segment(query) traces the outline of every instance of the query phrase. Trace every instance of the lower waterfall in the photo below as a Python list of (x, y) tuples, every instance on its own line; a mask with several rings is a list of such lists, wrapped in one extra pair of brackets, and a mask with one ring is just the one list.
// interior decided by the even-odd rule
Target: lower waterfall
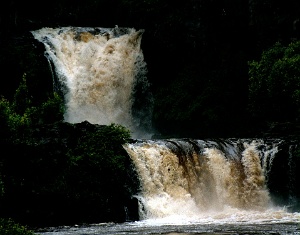
[(123, 146), (129, 155), (133, 162), (140, 181), (140, 193), (136, 195), (139, 205), (139, 215), (142, 220), (157, 219), (170, 219), (175, 222), (178, 218), (189, 220), (209, 219), (242, 221), (249, 220), (270, 220), (288, 217), (299, 220), (299, 213), (288, 213), (286, 207), (277, 205), (273, 202), (268, 186), (268, 182), (273, 162), (282, 144), (281, 140), (264, 141), (263, 139), (238, 139), (214, 140), (169, 139), (165, 140), (137, 140)]

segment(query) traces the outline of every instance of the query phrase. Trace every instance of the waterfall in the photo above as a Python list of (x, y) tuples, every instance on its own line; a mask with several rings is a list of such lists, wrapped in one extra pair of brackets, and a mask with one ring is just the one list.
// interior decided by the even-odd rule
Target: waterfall
[[(296, 171), (294, 163), (293, 148), (290, 148), (289, 157), (277, 159), (283, 141), (279, 139), (266, 140), (260, 139), (228, 139), (211, 140), (177, 139), (154, 140), (150, 138), (153, 134), (151, 127), (152, 96), (149, 91), (149, 84), (147, 80), (147, 68), (141, 48), (141, 40), (143, 31), (129, 28), (97, 28), (64, 27), (60, 28), (43, 28), (32, 32), (35, 39), (44, 44), (46, 56), (50, 67), (54, 69), (53, 78), (53, 86), (56, 93), (59, 88), (64, 97), (66, 110), (64, 118), (66, 122), (75, 123), (86, 121), (95, 124), (108, 125), (112, 123), (120, 124), (131, 130), (134, 141), (123, 145), (133, 163), (140, 182), (140, 189), (138, 194), (133, 196), (137, 199), (139, 206), (139, 215), (141, 220), (183, 217), (187, 220), (203, 218), (208, 219), (217, 219), (230, 218), (234, 221), (257, 220), (267, 221), (290, 218), (299, 222), (299, 213), (289, 214), (286, 208), (276, 205), (280, 200), (280, 190), (285, 190), (290, 205), (298, 205), (298, 190), (295, 184), (297, 180), (294, 176)], [(285, 187), (277, 186), (278, 183), (285, 183)], [(274, 173), (274, 167), (282, 172)], [(125, 213), (128, 214), (128, 208), (124, 207)], [(284, 161), (289, 163), (281, 166)]]
[[(131, 131), (134, 138), (141, 138), (150, 137), (149, 128), (151, 128), (151, 96), (148, 88), (149, 84), (146, 77), (147, 69), (141, 48), (141, 41), (143, 30), (137, 31), (131, 28), (116, 28), (90, 28), (78, 27), (44, 28), (31, 32), (36, 40), (43, 43), (45, 47), (45, 55), (55, 68), (56, 79), (61, 90), (64, 96), (66, 110), (64, 118), (66, 122), (75, 123), (86, 121), (95, 124), (108, 125), (112, 123), (123, 125)], [(140, 102), (141, 98), (144, 102), (144, 106), (138, 107), (134, 102)], [(142, 91), (137, 92), (137, 87), (141, 87)], [(141, 93), (140, 97), (135, 97), (136, 93)]]
[(140, 182), (140, 193), (134, 196), (139, 200), (139, 213), (141, 219), (157, 219), (180, 216), (189, 219), (201, 216), (220, 218), (235, 216), (235, 220), (244, 220), (254, 216), (254, 218), (268, 219), (285, 215), (284, 208), (269, 214), (277, 206), (273, 203), (268, 186), (268, 177), (282, 141), (278, 140), (266, 141), (262, 139), (237, 139), (213, 140), (170, 139), (165, 140), (136, 140), (123, 146), (134, 163)]

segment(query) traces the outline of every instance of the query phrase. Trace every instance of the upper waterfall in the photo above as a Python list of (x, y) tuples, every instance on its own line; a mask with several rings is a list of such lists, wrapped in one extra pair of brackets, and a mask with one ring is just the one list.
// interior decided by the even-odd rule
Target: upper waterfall
[(147, 69), (141, 48), (141, 41), (143, 30), (137, 30), (130, 28), (116, 28), (88, 28), (78, 27), (44, 28), (31, 32), (36, 39), (44, 44), (45, 48), (45, 54), (49, 61), (53, 64), (58, 84), (64, 95), (66, 110), (65, 117), (65, 121), (72, 123), (76, 123), (84, 121), (89, 121), (90, 123), (107, 125), (113, 123), (124, 125), (131, 131), (134, 138), (146, 137), (144, 131), (145, 127), (149, 131), (151, 107), (151, 97), (144, 97), (150, 95), (145, 93), (141, 99), (145, 99), (147, 103), (142, 107), (134, 110), (134, 105), (137, 98), (135, 96), (137, 84), (142, 85), (145, 92), (149, 86), (146, 76)]

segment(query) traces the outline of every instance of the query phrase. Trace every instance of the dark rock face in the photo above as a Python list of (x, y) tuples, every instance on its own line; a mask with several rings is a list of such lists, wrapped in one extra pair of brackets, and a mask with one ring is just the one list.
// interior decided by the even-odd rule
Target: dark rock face
[(300, 174), (299, 169), (300, 165), (299, 144), (299, 140), (293, 138), (286, 138), (282, 143), (277, 154), (272, 163), (272, 169), (269, 174), (268, 181), (268, 187), (270, 191), (273, 200), (275, 204), (280, 205), (287, 205), (287, 209), (293, 212), (295, 211), (299, 211), (300, 205), (300, 191), (297, 185), (300, 179)]

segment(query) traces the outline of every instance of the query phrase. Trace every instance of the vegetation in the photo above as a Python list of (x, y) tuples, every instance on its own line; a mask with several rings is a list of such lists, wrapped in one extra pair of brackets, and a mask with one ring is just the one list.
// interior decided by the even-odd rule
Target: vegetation
[(130, 132), (122, 126), (115, 124), (105, 126), (93, 125), (87, 122), (76, 124), (63, 123), (63, 107), (62, 100), (56, 93), (38, 106), (32, 106), (34, 102), (31, 98), (26, 81), (25, 75), (16, 91), (12, 102), (2, 98), (0, 104), (1, 130), (0, 143), (2, 151), (0, 162), (1, 179), (0, 184), (0, 217), (12, 218), (21, 223), (33, 226), (41, 226), (60, 225), (62, 220), (67, 224), (105, 221), (123, 221), (126, 217), (124, 206), (129, 210), (132, 203), (131, 196), (137, 189), (137, 182), (128, 157), (122, 145), (130, 139)]
[(14, 221), (10, 219), (6, 219), (0, 218), (0, 234), (3, 235), (34, 235), (35, 233), (31, 231), (27, 228), (26, 227), (14, 222)]
[(296, 41), (285, 46), (281, 43), (278, 42), (269, 49), (263, 52), (260, 60), (249, 62), (249, 111), (254, 118), (262, 122), (277, 123), (291, 122), (296, 123), (299, 121), (300, 109), (300, 41)]
[(3, 133), (2, 133), (1, 137), (8, 138), (5, 134), (9, 134), (16, 138), (21, 133), (17, 132), (22, 129), (31, 128), (32, 126), (52, 123), (63, 120), (64, 106), (62, 98), (58, 96), (58, 94), (54, 93), (43, 103), (38, 106), (32, 106), (31, 94), (29, 94), (28, 87), (26, 83), (26, 74), (24, 74), (22, 78), (21, 82), (15, 93), (14, 98), (12, 102), (10, 102), (6, 99), (3, 96), (0, 101), (0, 110), (1, 124)]

